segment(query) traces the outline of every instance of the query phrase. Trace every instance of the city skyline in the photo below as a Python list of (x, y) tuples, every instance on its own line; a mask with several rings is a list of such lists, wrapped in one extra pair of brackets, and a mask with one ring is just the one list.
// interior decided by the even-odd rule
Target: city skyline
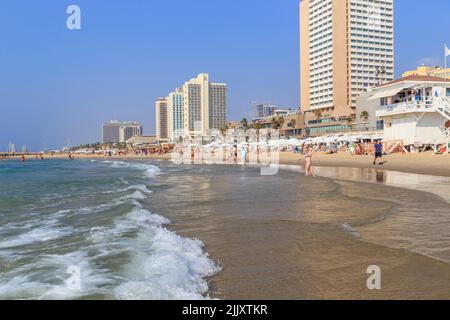
[[(144, 125), (146, 135), (155, 133), (155, 99), (185, 80), (203, 72), (210, 73), (214, 78), (228, 83), (230, 95), (228, 118), (236, 120), (253, 115), (252, 102), (272, 102), (282, 107), (298, 108), (299, 104), (299, 20), (298, 13), (299, 1), (267, 1), (263, 3), (250, 0), (243, 3), (197, 1), (193, 4), (176, 1), (153, 1), (149, 3), (140, 3), (97, 1), (93, 3), (83, 0), (76, 3), (81, 7), (83, 20), (82, 29), (70, 31), (65, 28), (66, 8), (70, 3), (55, 4), (48, 1), (37, 4), (20, 1), (8, 1), (1, 3), (0, 24), (5, 45), (0, 52), (0, 57), (3, 61), (0, 84), (2, 113), (0, 131), (0, 150), (6, 150), (9, 140), (18, 146), (27, 145), (30, 150), (40, 150), (44, 143), (49, 149), (62, 148), (69, 138), (73, 145), (101, 140), (99, 125), (111, 119), (137, 119)], [(422, 1), (397, 0), (395, 4), (395, 76), (399, 77), (403, 72), (415, 69), (419, 64), (444, 65), (443, 44), (450, 41), (446, 32), (450, 27), (450, 21), (444, 17), (450, 10), (450, 1), (434, 0), (428, 5), (441, 8), (433, 12), (434, 18), (425, 25), (416, 22), (423, 18)], [(186, 37), (176, 37), (182, 29)], [(206, 23), (211, 28), (198, 28)], [(165, 13), (173, 13), (167, 21)], [(191, 14), (185, 17), (183, 9)]]

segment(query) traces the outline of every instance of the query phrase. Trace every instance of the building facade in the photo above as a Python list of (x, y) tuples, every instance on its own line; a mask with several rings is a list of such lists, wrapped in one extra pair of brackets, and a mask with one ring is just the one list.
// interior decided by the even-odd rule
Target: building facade
[(411, 146), (420, 147), (425, 145), (448, 144), (450, 141), (450, 82), (446, 82), (445, 79), (427, 76), (420, 76), (412, 75), (391, 82), (375, 88), (367, 94), (370, 95), (369, 100), (375, 101), (378, 106), (376, 109), (376, 117), (383, 120), (384, 130), (384, 139), (386, 142), (398, 141), (407, 146)]
[(128, 146), (133, 147), (137, 147), (141, 146), (150, 145), (156, 144), (157, 140), (156, 136), (133, 136), (133, 137), (127, 140), (126, 143)]
[(208, 74), (204, 73), (197, 76), (184, 84), (183, 88), (184, 102), (184, 131), (185, 135), (207, 135), (210, 130), (219, 130), (226, 125), (227, 111), (227, 85), (224, 83), (210, 83)]
[(411, 75), (426, 76), (436, 77), (443, 78), (449, 80), (450, 80), (450, 68), (445, 69), (439, 66), (430, 67), (428, 66), (420, 66), (415, 70), (408, 71), (403, 74), (403, 78)]
[(227, 126), (227, 88), (226, 84), (222, 83), (210, 83), (209, 88), (209, 130), (220, 130)]
[(373, 96), (371, 92), (367, 92), (357, 97), (356, 110), (356, 123), (353, 128), (357, 131), (376, 131), (383, 130), (383, 123), (382, 119), (377, 117), (376, 114), (377, 108), (380, 106), (379, 101), (370, 98)]
[(272, 116), (274, 115), (276, 109), (278, 109), (276, 105), (272, 104), (261, 104), (256, 106), (256, 117), (258, 118), (262, 118)]
[[(165, 133), (163, 122), (167, 123), (167, 139), (174, 141), (181, 137), (208, 136), (212, 130), (220, 130), (227, 126), (227, 114), (228, 110), (227, 85), (224, 83), (210, 83), (208, 74), (203, 73), (186, 82), (174, 92), (170, 93), (168, 97), (157, 101), (157, 126), (157, 135), (163, 137)], [(164, 117), (164, 106), (166, 111), (166, 121)]]
[(133, 137), (140, 136), (143, 134), (142, 126), (141, 125), (136, 123), (137, 124), (130, 124), (124, 125), (119, 128), (119, 140), (121, 143), (125, 143), (125, 142)]
[(103, 124), (102, 133), (102, 143), (125, 143), (129, 139), (134, 136), (139, 136), (143, 134), (143, 129), (141, 125), (137, 122), (122, 122), (114, 120), (107, 123)]
[[(202, 134), (206, 127), (205, 120), (205, 109), (206, 111), (209, 104), (208, 83), (208, 77), (205, 75), (199, 75), (198, 77), (190, 80), (183, 85), (184, 117), (184, 131), (186, 135), (197, 134)], [(208, 117), (207, 116), (209, 122), (209, 115)]]
[(283, 117), (284, 120), (283, 125), (281, 128), (281, 135), (285, 137), (286, 138), (293, 138), (293, 137), (297, 138), (304, 137), (305, 135), (305, 131), (304, 118), (303, 113), (299, 112), (294, 112), (288, 114)]
[(179, 138), (184, 136), (184, 98), (183, 91), (180, 87), (174, 92), (170, 93), (167, 99), (168, 125), (168, 137), (170, 141), (174, 141)]
[(369, 88), (394, 80), (394, 0), (375, 1), (371, 0), (300, 0), (300, 49), (301, 104), (307, 122), (311, 121), (308, 126), (312, 127), (319, 126), (323, 128), (340, 126), (344, 118), (355, 117), (356, 98)]
[(167, 98), (158, 98), (155, 104), (156, 108), (156, 136), (158, 140), (164, 140), (168, 139), (168, 105)]

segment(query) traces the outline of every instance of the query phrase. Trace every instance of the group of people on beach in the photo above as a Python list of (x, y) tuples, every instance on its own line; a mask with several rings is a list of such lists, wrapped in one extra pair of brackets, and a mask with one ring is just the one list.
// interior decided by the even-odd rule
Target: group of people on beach
[[(249, 143), (244, 143), (240, 144), (234, 144), (231, 148), (223, 147), (223, 160), (227, 162), (231, 161), (238, 165), (239, 159), (242, 166), (247, 165), (250, 161), (250, 154), (251, 152)], [(307, 145), (305, 144), (297, 147), (292, 152), (304, 154), (304, 158), (299, 160), (305, 160), (305, 176), (314, 176), (313, 169), (313, 156), (315, 151), (323, 151), (323, 145)], [(371, 145), (373, 146), (374, 158), (373, 165), (380, 164), (380, 165), (385, 164), (382, 162), (383, 154), (383, 145), (380, 140)], [(190, 147), (190, 157), (193, 164), (197, 160), (204, 160), (204, 150), (201, 148)], [(180, 146), (180, 148), (173, 150), (182, 158), (184, 154), (184, 150)], [(5, 154), (0, 154), (0, 160), (6, 160), (11, 159), (11, 155)], [(36, 159), (44, 160), (44, 153), (35, 154)], [(19, 157), (19, 161), (24, 162), (28, 159), (22, 153)], [(67, 157), (71, 160), (75, 160), (75, 156), (70, 152)], [(336, 147), (335, 149), (331, 149), (332, 153), (337, 153), (339, 149)], [(261, 151), (258, 146), (255, 153), (259, 155)], [(211, 155), (215, 157), (215, 151), (211, 149)], [(113, 153), (109, 153), (108, 156), (111, 157)], [(271, 149), (265, 151), (271, 152)]]
[[(0, 160), (6, 160), (17, 159), (21, 162), (25, 162), (29, 159), (33, 157), (33, 154), (26, 156), (28, 155), (22, 154), (0, 154)], [(43, 160), (45, 159), (44, 155), (46, 155), (42, 152), (40, 153), (38, 153), (34, 154), (35, 161), (36, 160)], [(71, 153), (69, 153), (68, 158), (71, 160), (75, 160), (75, 156)]]
[[(237, 144), (234, 144), (230, 149), (224, 147), (222, 151), (223, 155), (223, 160), (226, 162), (231, 159), (233, 159), (233, 161), (236, 165), (239, 161), (239, 149)], [(248, 144), (242, 144), (240, 148), (241, 160), (241, 164), (244, 166), (248, 164), (249, 160), (250, 148)], [(190, 157), (192, 162), (194, 162), (198, 159), (205, 160), (204, 157), (205, 153), (203, 149), (199, 148), (191, 147), (190, 150)], [(174, 151), (182, 158), (184, 154), (183, 148), (176, 148)], [(215, 154), (215, 151), (210, 151), (211, 154), (214, 158)]]
[[(324, 146), (323, 144), (303, 144), (292, 149), (287, 150), (274, 148), (274, 150), (269, 146), (252, 145), (248, 143), (242, 143), (240, 144), (226, 145), (213, 148), (203, 148), (199, 146), (192, 146), (188, 147), (176, 146), (174, 152), (181, 160), (186, 150), (189, 150), (191, 163), (198, 161), (213, 160), (223, 160), (224, 163), (229, 163), (240, 164), (244, 166), (250, 163), (252, 154), (257, 156), (254, 160), (260, 163), (260, 158), (261, 154), (269, 155), (273, 152), (278, 152), (289, 151), (304, 155), (304, 158), (298, 160), (305, 162), (305, 176), (314, 176), (313, 169), (313, 157), (315, 152), (325, 152), (328, 154), (336, 154), (339, 152), (346, 152), (350, 150), (348, 144), (336, 145), (336, 144)], [(374, 165), (378, 164), (383, 165), (383, 145), (380, 140), (367, 143), (360, 141), (357, 145), (362, 147), (364, 151), (360, 153), (364, 155), (374, 154)], [(350, 153), (354, 155), (357, 153)]]

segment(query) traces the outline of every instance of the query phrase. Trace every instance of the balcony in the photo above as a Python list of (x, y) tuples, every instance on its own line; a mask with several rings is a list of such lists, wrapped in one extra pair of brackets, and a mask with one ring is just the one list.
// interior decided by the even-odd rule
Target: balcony
[(378, 107), (376, 112), (376, 116), (379, 117), (404, 114), (413, 113), (418, 113), (437, 112), (433, 105), (434, 101), (432, 100), (419, 100), (417, 101), (408, 101), (395, 104), (392, 104)]

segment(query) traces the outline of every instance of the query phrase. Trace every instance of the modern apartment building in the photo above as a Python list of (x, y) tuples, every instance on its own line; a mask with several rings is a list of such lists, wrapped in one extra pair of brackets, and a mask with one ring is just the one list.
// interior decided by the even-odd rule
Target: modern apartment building
[(130, 138), (135, 136), (139, 136), (143, 134), (143, 129), (141, 125), (137, 122), (122, 122), (115, 120), (110, 121), (110, 122), (103, 124), (102, 133), (102, 139), (103, 143), (124, 143)]
[(168, 105), (167, 98), (158, 98), (155, 104), (156, 108), (156, 134), (157, 140), (165, 140), (169, 138), (168, 133)]
[[(209, 74), (203, 73), (188, 81), (174, 92), (170, 93), (167, 98), (162, 98), (158, 99), (157, 104), (156, 121), (157, 135), (164, 136), (166, 132), (163, 128), (167, 127), (167, 135), (167, 139), (174, 141), (181, 137), (201, 135), (206, 136), (210, 134), (211, 130), (219, 130), (225, 127), (227, 123), (227, 111), (228, 106), (227, 95), (227, 85), (224, 83), (213, 83), (209, 81)], [(163, 116), (166, 111), (166, 118)]]
[(327, 126), (338, 130), (344, 118), (355, 117), (356, 98), (370, 88), (394, 79), (394, 0), (301, 0), (300, 4), (301, 98), (301, 105), (310, 127), (324, 127), (320, 130), (326, 132)]
[(210, 83), (209, 88), (209, 129), (219, 130), (225, 127), (227, 123), (227, 85), (223, 83)]
[(202, 74), (186, 82), (183, 86), (184, 108), (184, 131), (186, 135), (201, 134), (207, 130), (209, 125), (209, 117), (207, 112), (209, 104), (209, 84), (208, 75)]
[(142, 126), (140, 124), (134, 123), (136, 124), (130, 124), (121, 126), (119, 129), (119, 140), (122, 144), (133, 137), (140, 136), (143, 134)]
[(272, 104), (261, 104), (256, 106), (256, 117), (258, 118), (262, 118), (272, 116), (274, 115), (275, 111), (278, 107), (276, 105)]
[(181, 137), (184, 137), (184, 99), (183, 92), (182, 88), (178, 88), (175, 92), (170, 93), (167, 99), (168, 129), (168, 136), (169, 140), (173, 141)]
[(183, 87), (184, 101), (184, 130), (186, 135), (207, 135), (209, 130), (219, 130), (226, 125), (227, 103), (227, 85), (224, 83), (213, 83), (209, 82), (209, 74), (203, 73), (185, 83)]

